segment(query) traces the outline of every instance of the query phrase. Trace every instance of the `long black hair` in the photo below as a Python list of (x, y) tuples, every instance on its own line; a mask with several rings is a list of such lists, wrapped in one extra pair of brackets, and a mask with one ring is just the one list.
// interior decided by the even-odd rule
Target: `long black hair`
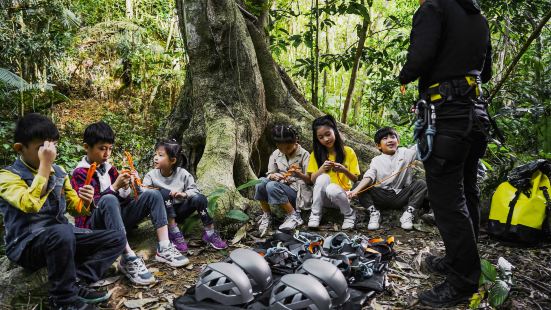
[(335, 137), (334, 148), (336, 155), (336, 159), (335, 161), (342, 164), (345, 158), (344, 145), (343, 141), (338, 130), (336, 122), (334, 118), (330, 115), (326, 115), (315, 119), (312, 125), (313, 139), (313, 147), (314, 155), (319, 168), (328, 158), (329, 153), (325, 146), (321, 144), (317, 137), (317, 131), (319, 127), (326, 126), (331, 128), (334, 132)]
[(174, 139), (167, 139), (159, 141), (155, 144), (155, 150), (158, 150), (162, 146), (170, 160), (176, 158), (176, 163), (171, 167), (174, 172), (178, 168), (176, 167), (183, 166), (188, 162), (182, 151), (181, 145)]

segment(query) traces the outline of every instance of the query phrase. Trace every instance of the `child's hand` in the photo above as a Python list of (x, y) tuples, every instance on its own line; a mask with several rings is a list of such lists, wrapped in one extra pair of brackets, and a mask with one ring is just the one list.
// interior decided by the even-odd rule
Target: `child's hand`
[(131, 179), (132, 182), (136, 182), (134, 181), (141, 178), (140, 177), (137, 171), (133, 170), (135, 171), (133, 171), (130, 173)]
[(78, 189), (80, 190), (79, 191), (78, 194), (82, 200), (85, 205), (88, 206), (92, 201), (94, 193), (94, 189), (93, 186), (89, 185), (86, 185)]
[(334, 164), (334, 162), (328, 160), (324, 162), (320, 168), (323, 172), (325, 172), (329, 171)]
[(284, 178), (282, 174), (280, 173), (273, 173), (269, 175), (268, 178), (269, 179), (274, 181), (278, 181)]
[(347, 168), (343, 165), (339, 163), (335, 163), (337, 162), (333, 163), (333, 168), (332, 166), (333, 171), (338, 172), (342, 172), (347, 171)]
[(184, 199), (188, 197), (187, 193), (183, 192), (177, 192), (173, 193), (173, 198), (178, 199)]
[(128, 188), (129, 184), (130, 184), (131, 176), (128, 172), (121, 172), (113, 184), (113, 189), (116, 191), (122, 188)]
[(57, 154), (56, 147), (55, 143), (50, 141), (44, 141), (44, 143), (42, 147), (41, 145), (38, 151), (38, 157), (41, 163), (43, 163), (51, 166), (54, 162), (56, 158)]
[(346, 191), (346, 194), (349, 200), (350, 199), (357, 197), (358, 193), (354, 191)]

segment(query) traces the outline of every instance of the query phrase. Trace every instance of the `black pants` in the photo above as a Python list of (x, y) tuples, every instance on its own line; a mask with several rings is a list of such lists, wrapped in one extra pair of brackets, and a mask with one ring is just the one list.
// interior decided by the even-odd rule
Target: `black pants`
[(187, 218), (197, 211), (204, 226), (212, 225), (213, 221), (209, 215), (207, 210), (208, 202), (207, 198), (201, 194), (197, 194), (187, 199), (183, 202), (172, 206), (173, 212), (167, 210), (169, 217), (174, 217), (177, 223), (181, 223)]
[(486, 132), (488, 124), (485, 112), (475, 109), (471, 102), (444, 102), (436, 111), (437, 118), (436, 123), (437, 135), (435, 140), (433, 153), (425, 163), (426, 177), (430, 205), (434, 212), (436, 223), (442, 237), (446, 250), (446, 257), (445, 262), (451, 271), (446, 280), (461, 292), (475, 292), (478, 287), (478, 282), (481, 271), (477, 243), (480, 217), (479, 204), (479, 192), (477, 184), (477, 167), (479, 159), (484, 155), (487, 144)]
[(50, 285), (49, 292), (50, 298), (58, 304), (68, 304), (77, 301), (76, 279), (88, 283), (96, 282), (102, 277), (104, 273), (124, 250), (126, 242), (124, 234), (120, 231), (108, 230), (98, 230), (85, 233), (75, 233), (71, 224), (58, 224), (48, 228), (32, 240), (26, 247), (17, 263), (27, 269), (36, 270), (46, 266)]
[(361, 205), (367, 208), (374, 205), (378, 208), (381, 207), (393, 209), (405, 209), (409, 206), (419, 209), (422, 205), (425, 198), (426, 198), (427, 188), (426, 184), (424, 180), (414, 180), (410, 185), (405, 187), (397, 194), (392, 190), (383, 189), (378, 187), (374, 187), (367, 191), (359, 195), (359, 200)]

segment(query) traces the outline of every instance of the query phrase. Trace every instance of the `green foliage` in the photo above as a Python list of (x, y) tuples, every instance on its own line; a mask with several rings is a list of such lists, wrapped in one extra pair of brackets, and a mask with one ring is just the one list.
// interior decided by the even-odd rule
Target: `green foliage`
[[(224, 187), (219, 187), (215, 189), (207, 196), (208, 200), (208, 207), (207, 207), (209, 215), (214, 216), (218, 207), (218, 201), (223, 195), (228, 194), (228, 188)], [(249, 220), (249, 216), (241, 210), (236, 209), (232, 209), (224, 215), (227, 218), (233, 219), (242, 222), (246, 222)], [(261, 182), (261, 180), (257, 179), (252, 179), (243, 184), (239, 186), (235, 189), (236, 192), (242, 190), (252, 187)]]
[(489, 302), (490, 306), (495, 308), (500, 306), (504, 303), (508, 296), (512, 282), (510, 271), (503, 270), (502, 267), (497, 268), (491, 263), (485, 259), (481, 259), (481, 273), (479, 281), (479, 291), (472, 296), (469, 306), (470, 309), (478, 309), (486, 298)]

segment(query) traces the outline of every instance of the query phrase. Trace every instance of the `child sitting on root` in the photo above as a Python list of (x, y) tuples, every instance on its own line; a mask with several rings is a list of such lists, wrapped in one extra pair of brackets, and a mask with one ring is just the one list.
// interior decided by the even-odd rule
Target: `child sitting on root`
[[(375, 206), (390, 208), (404, 208), (404, 212), (400, 218), (401, 228), (408, 230), (413, 229), (414, 211), (421, 207), (427, 193), (427, 189), (425, 181), (420, 179), (412, 180), (411, 165), (416, 159), (417, 153), (415, 147), (411, 148), (407, 148), (399, 147), (400, 142), (398, 134), (394, 128), (389, 127), (385, 127), (380, 129), (375, 133), (374, 140), (382, 154), (373, 158), (371, 162), (370, 167), (365, 173), (362, 180), (355, 189), (347, 193), (349, 198), (359, 196), (360, 204), (367, 208), (370, 213), (370, 218), (368, 226), (369, 231), (380, 228), (380, 213)], [(364, 192), (361, 192), (377, 182), (382, 182)]]
[(271, 136), (277, 148), (271, 155), (268, 162), (268, 170), (266, 178), (261, 178), (262, 182), (256, 185), (254, 199), (260, 201), (261, 206), (263, 213), (259, 225), (259, 231), (263, 236), (270, 226), (272, 218), (270, 206), (277, 206), (282, 208), (286, 214), (285, 222), (278, 227), (282, 230), (291, 230), (304, 223), (298, 210), (307, 208), (308, 201), (311, 196), (311, 191), (307, 184), (311, 183), (309, 178), (305, 173), (309, 161), (310, 155), (299, 143), (299, 139), (297, 131), (291, 126), (283, 125), (275, 125), (272, 129)]
[(183, 158), (181, 146), (173, 139), (158, 142), (155, 147), (154, 166), (156, 168), (148, 172), (144, 178), (143, 185), (145, 190), (153, 188), (158, 189), (161, 193), (165, 202), (168, 217), (169, 239), (180, 252), (184, 253), (188, 251), (188, 245), (182, 233), (179, 229), (177, 223), (181, 223), (195, 212), (199, 214), (204, 227), (204, 232), (202, 238), (203, 241), (216, 249), (223, 249), (227, 248), (227, 244), (214, 229), (213, 219), (209, 215), (207, 209), (208, 202), (206, 197), (199, 191), (192, 175), (186, 170), (180, 166)]

